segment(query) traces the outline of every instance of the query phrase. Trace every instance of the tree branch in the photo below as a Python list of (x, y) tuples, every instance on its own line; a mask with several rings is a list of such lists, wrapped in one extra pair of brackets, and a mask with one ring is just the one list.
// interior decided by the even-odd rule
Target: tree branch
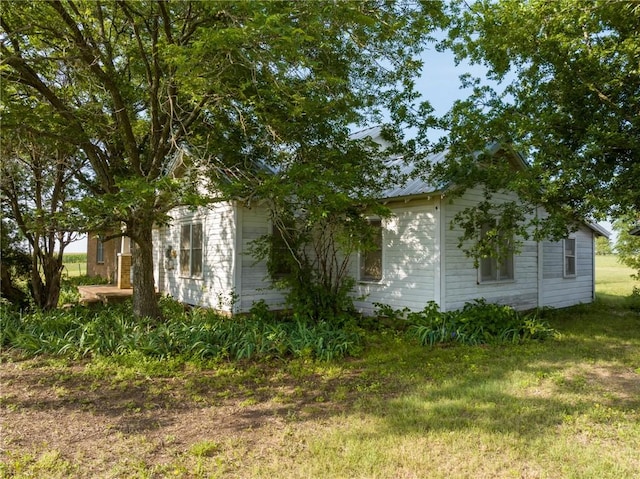
[(139, 154), (137, 144), (127, 110), (127, 106), (116, 83), (114, 78), (102, 69), (97, 61), (97, 57), (101, 57), (99, 51), (96, 53), (94, 48), (88, 43), (87, 38), (83, 32), (78, 28), (77, 24), (61, 4), (60, 0), (56, 0), (50, 4), (55, 9), (69, 29), (78, 48), (82, 59), (109, 93), (114, 103), (114, 108), (117, 120), (123, 134), (123, 138), (126, 151), (134, 167), (139, 171), (140, 167)]

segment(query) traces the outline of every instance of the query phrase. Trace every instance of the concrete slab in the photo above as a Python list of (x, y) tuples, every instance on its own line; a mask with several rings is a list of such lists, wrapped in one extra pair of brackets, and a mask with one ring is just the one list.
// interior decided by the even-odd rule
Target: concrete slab
[(83, 286), (78, 286), (78, 290), (82, 299), (79, 301), (83, 304), (88, 304), (100, 302), (104, 304), (115, 303), (123, 301), (133, 295), (133, 289), (121, 289), (114, 285), (85, 285)]

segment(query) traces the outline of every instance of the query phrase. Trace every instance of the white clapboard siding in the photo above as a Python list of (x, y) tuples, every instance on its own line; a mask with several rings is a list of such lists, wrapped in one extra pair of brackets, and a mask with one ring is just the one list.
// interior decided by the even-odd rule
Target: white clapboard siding
[[(353, 255), (350, 272), (357, 281), (353, 292), (356, 307), (365, 314), (375, 314), (375, 303), (381, 303), (399, 309), (421, 310), (430, 301), (436, 301), (444, 311), (459, 309), (467, 302), (481, 298), (491, 302), (511, 305), (520, 310), (544, 306), (563, 307), (593, 300), (593, 232), (585, 226), (575, 233), (577, 249), (577, 275), (573, 278), (563, 278), (563, 243), (525, 241), (514, 259), (514, 280), (491, 283), (478, 283), (478, 272), (473, 263), (458, 246), (459, 229), (450, 230), (450, 224), (457, 213), (483, 199), (481, 191), (475, 189), (451, 201), (445, 199), (420, 199), (390, 203), (393, 216), (383, 221), (383, 279), (379, 282), (358, 282), (359, 255)], [(193, 211), (186, 208), (172, 210), (170, 223), (154, 230), (154, 277), (158, 290), (184, 303), (230, 312), (247, 312), (258, 301), (263, 301), (274, 310), (285, 307), (283, 292), (272, 287), (264, 261), (257, 262), (251, 254), (251, 242), (272, 231), (266, 209), (259, 206), (249, 208), (233, 203), (220, 203)], [(181, 277), (179, 256), (181, 224), (200, 220), (203, 225), (203, 274), (201, 278)], [(167, 260), (166, 251), (170, 248), (176, 252), (172, 268)], [(512, 199), (512, 195), (494, 195), (494, 200), (501, 201)]]
[[(383, 276), (381, 282), (357, 282), (355, 294), (356, 298), (355, 306), (365, 314), (372, 314), (375, 309), (374, 303), (382, 303), (397, 309), (407, 307), (412, 310), (422, 310), (428, 301), (436, 300), (435, 289), (437, 264), (439, 260), (436, 201), (415, 200), (411, 202), (391, 205), (393, 216), (383, 221), (382, 247)], [(352, 270), (355, 278), (357, 279), (359, 257), (355, 256), (352, 262)], [(363, 295), (365, 299), (357, 299)]]
[[(514, 280), (489, 283), (479, 283), (478, 271), (474, 266), (474, 260), (466, 256), (462, 249), (458, 247), (459, 238), (462, 233), (458, 227), (450, 228), (451, 223), (457, 213), (468, 207), (476, 204), (484, 198), (480, 189), (472, 189), (459, 198), (449, 201), (445, 198), (442, 202), (444, 239), (443, 252), (444, 256), (443, 260), (442, 309), (448, 311), (462, 308), (466, 302), (482, 298), (492, 303), (508, 304), (517, 309), (525, 309), (536, 308), (538, 299), (537, 252), (537, 243), (533, 241), (525, 241), (519, 254), (514, 257)], [(495, 202), (511, 200), (513, 196), (506, 194), (493, 196)]]
[(165, 280), (166, 274), (165, 276), (164, 248), (165, 228), (155, 227), (152, 231), (152, 241), (153, 247), (152, 252), (154, 269), (153, 273), (155, 290), (165, 295)]
[(252, 242), (263, 236), (272, 232), (272, 226), (265, 208), (258, 206), (250, 208), (239, 208), (239, 223), (241, 227), (241, 233), (238, 238), (239, 242), (237, 263), (240, 267), (240, 274), (236, 281), (236, 292), (238, 296), (238, 312), (248, 312), (256, 301), (264, 301), (271, 309), (282, 309), (284, 305), (284, 295), (282, 291), (274, 289), (269, 278), (265, 261), (256, 262), (255, 258), (251, 255)]
[(563, 270), (564, 255), (562, 241), (555, 242), (543, 241), (543, 259), (542, 306), (565, 307), (581, 303), (588, 303), (593, 301), (594, 269), (594, 242), (592, 230), (583, 227), (571, 235), (576, 239), (576, 277), (563, 277)]
[[(176, 208), (169, 213), (172, 219), (169, 224), (158, 229), (156, 233), (158, 240), (155, 256), (157, 268), (156, 277), (158, 291), (171, 296), (182, 303), (230, 312), (232, 305), (234, 260), (236, 239), (236, 215), (234, 205), (223, 202), (193, 211), (186, 208)], [(179, 255), (181, 225), (195, 222), (203, 222), (203, 273), (201, 278), (183, 277), (180, 273)], [(166, 253), (167, 248), (174, 250), (177, 255), (173, 261), (173, 268), (169, 268)]]

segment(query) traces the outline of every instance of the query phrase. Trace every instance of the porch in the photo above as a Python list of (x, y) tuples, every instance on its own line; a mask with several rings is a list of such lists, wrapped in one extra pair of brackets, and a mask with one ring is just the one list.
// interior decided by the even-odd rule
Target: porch
[(80, 303), (84, 305), (89, 305), (98, 303), (107, 304), (119, 303), (124, 301), (128, 298), (132, 296), (133, 292), (132, 288), (124, 289), (120, 288), (116, 285), (86, 285), (77, 287), (81, 297)]

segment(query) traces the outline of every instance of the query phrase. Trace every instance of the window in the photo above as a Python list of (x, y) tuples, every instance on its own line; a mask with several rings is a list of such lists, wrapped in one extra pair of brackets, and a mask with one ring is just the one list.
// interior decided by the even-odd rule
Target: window
[(290, 262), (291, 254), (290, 248), (291, 236), (290, 232), (294, 227), (293, 222), (286, 222), (281, 225), (285, 228), (285, 233), (278, 227), (274, 226), (272, 230), (272, 245), (269, 269), (271, 275), (273, 279), (280, 280), (285, 278), (291, 274), (292, 270)]
[(193, 223), (191, 224), (183, 224), (181, 228), (180, 253), (180, 272), (182, 276), (197, 277), (202, 277), (203, 243), (203, 234), (202, 223)]
[(382, 278), (382, 225), (381, 220), (376, 219), (368, 221), (374, 231), (373, 238), (373, 249), (360, 254), (360, 281), (380, 281)]
[(96, 254), (96, 261), (99, 265), (104, 263), (104, 244), (101, 238), (99, 236), (96, 241), (97, 241)]
[(576, 242), (575, 238), (568, 238), (563, 240), (564, 262), (564, 266), (563, 273), (564, 277), (572, 277), (576, 276)]
[[(479, 268), (480, 282), (485, 282), (506, 281), (514, 279), (514, 256), (511, 241), (499, 241), (506, 244), (498, 244), (498, 257), (489, 257), (481, 259)], [(487, 224), (482, 227), (481, 238), (484, 239), (494, 227)]]

